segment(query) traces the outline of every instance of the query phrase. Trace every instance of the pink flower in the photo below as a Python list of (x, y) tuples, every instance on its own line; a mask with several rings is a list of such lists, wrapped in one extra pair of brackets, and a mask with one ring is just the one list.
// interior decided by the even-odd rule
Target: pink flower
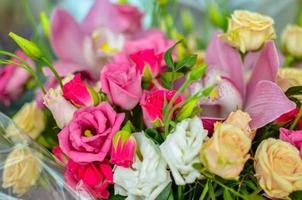
[(124, 109), (129, 110), (133, 109), (136, 106), (140, 99), (142, 94), (141, 81), (141, 76), (137, 70), (135, 66), (131, 66), (130, 64), (122, 63), (118, 64), (117, 63), (113, 64), (109, 64), (105, 65), (101, 73), (101, 81), (102, 89), (108, 96), (110, 101)]
[(118, 131), (113, 138), (113, 144), (111, 150), (111, 157), (110, 162), (113, 164), (127, 168), (131, 166), (134, 160), (134, 159), (136, 144), (135, 138), (128, 132), (126, 131)]
[(52, 152), (56, 158), (62, 162), (62, 163), (67, 164), (68, 160), (69, 160), (68, 157), (66, 157), (59, 146), (55, 146), (52, 150)]
[(280, 133), (280, 139), (284, 141), (288, 142), (295, 146), (295, 147), (299, 149), (300, 153), (300, 157), (302, 158), (302, 130), (296, 130), (298, 131), (293, 130), (289, 130), (284, 128), (281, 128), (279, 129)]
[[(2, 102), (5, 106), (9, 106), (11, 102), (19, 98), (22, 94), (24, 90), (25, 85), (27, 81), (30, 77), (31, 75), (25, 70), (21, 68), (11, 64), (9, 64), (0, 69), (0, 102)], [(24, 55), (22, 51), (18, 51), (17, 50), (16, 55), (26, 60), (31, 67), (35, 67), (34, 63), (28, 58)], [(18, 63), (20, 63), (17, 59), (13, 58), (12, 61)]]
[[(147, 127), (151, 127), (156, 124), (154, 123), (160, 122), (162, 125), (163, 121), (163, 114), (164, 100), (166, 97), (167, 103), (169, 103), (175, 94), (177, 92), (174, 90), (170, 91), (161, 89), (162, 90), (157, 90), (149, 92), (145, 91), (141, 99), (140, 104), (142, 108), (143, 112), (144, 121)], [(184, 99), (183, 95), (180, 95), (176, 100), (174, 103), (174, 106), (178, 104), (184, 100)]]
[(285, 123), (285, 124), (295, 119), (299, 111), (299, 108), (294, 108), (294, 109), (282, 115), (273, 122), (278, 123)]
[(65, 99), (70, 100), (74, 104), (78, 106), (91, 106), (96, 104), (98, 100), (96, 99), (94, 99), (93, 89), (89, 89), (88, 86), (85, 85), (81, 78), (81, 76), (78, 72), (73, 78), (73, 79), (66, 83), (63, 87), (63, 97), (64, 95)]
[(84, 162), (103, 161), (107, 155), (111, 147), (112, 139), (114, 134), (119, 130), (120, 126), (124, 119), (124, 113), (116, 113), (110, 105), (105, 102), (101, 102), (98, 106), (94, 107), (86, 107), (79, 110), (75, 112), (72, 121), (64, 128), (61, 131), (58, 135), (59, 145), (63, 152), (70, 158), (76, 162)]
[(147, 69), (146, 68), (146, 67), (150, 68), (148, 70), (152, 73), (152, 77), (156, 77), (159, 73), (161, 69), (161, 65), (163, 60), (163, 53), (157, 54), (156, 55), (154, 49), (147, 49), (145, 50), (139, 51), (133, 54), (129, 55), (129, 56), (134, 63), (135, 63), (137, 68), (138, 68), (139, 72), (143, 74)]
[(95, 2), (82, 22), (78, 23), (68, 12), (60, 8), (56, 8), (53, 13), (51, 20), (50, 33), (50, 40), (54, 51), (58, 58), (58, 61), (54, 63), (54, 64), (61, 76), (76, 71), (81, 71), (84, 69), (94, 72), (98, 72), (106, 60), (123, 47), (125, 39), (129, 37), (134, 33), (138, 32), (141, 28), (141, 23), (142, 13), (135, 7), (128, 5), (111, 4), (109, 0), (96, 0)]
[[(35, 100), (37, 104), (38, 108), (42, 109), (45, 108), (44, 101), (44, 95), (42, 91), (42, 90), (39, 89), (35, 91)], [(52, 88), (56, 88), (58, 85), (58, 83), (55, 77), (50, 77), (44, 85), (45, 90), (47, 91)]]
[[(198, 83), (203, 86), (208, 86), (218, 82), (212, 78), (219, 76), (221, 80), (218, 84), (217, 89), (217, 97), (213, 100), (209, 98), (208, 101), (202, 102), (204, 113), (202, 111), (203, 119), (220, 120), (224, 119), (230, 112), (240, 109), (246, 112), (251, 116), (252, 120), (250, 124), (252, 129), (260, 128), (284, 114), (295, 108), (295, 104), (289, 100), (279, 86), (275, 83), (279, 66), (279, 56), (277, 50), (273, 41), (266, 42), (262, 49), (257, 52), (249, 52), (245, 57), (244, 63), (241, 58), (240, 52), (223, 42), (219, 37), (219, 33), (215, 33), (212, 38), (205, 56), (205, 60), (208, 65), (206, 77)], [(248, 80), (246, 77), (245, 71), (249, 68), (251, 72)]]
[(66, 165), (65, 178), (66, 182), (74, 189), (76, 189), (77, 185), (81, 180), (84, 185), (84, 187), (88, 188), (88, 191), (96, 198), (109, 199), (107, 198), (111, 195), (107, 188), (110, 184), (113, 184), (113, 178), (112, 169), (109, 164), (105, 163), (95, 162), (87, 164), (80, 164), (75, 162), (71, 160), (69, 160), (67, 166)]

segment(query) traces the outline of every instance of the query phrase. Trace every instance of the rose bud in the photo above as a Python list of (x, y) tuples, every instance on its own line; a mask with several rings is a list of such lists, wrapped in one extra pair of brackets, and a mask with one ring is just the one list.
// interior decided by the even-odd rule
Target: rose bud
[(301, 27), (297, 25), (287, 25), (287, 26), (283, 32), (282, 35), (281, 40), (281, 44), (283, 48), (285, 54), (286, 54), (290, 55), (294, 57), (301, 58), (302, 56), (302, 27)]

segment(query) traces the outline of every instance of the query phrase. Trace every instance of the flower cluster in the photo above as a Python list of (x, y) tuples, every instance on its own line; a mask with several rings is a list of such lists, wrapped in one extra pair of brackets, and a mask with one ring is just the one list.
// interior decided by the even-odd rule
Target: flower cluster
[[(35, 92), (35, 100), (24, 105), (12, 118), (22, 131), (50, 150), (64, 167), (64, 180), (78, 196), (90, 195), (96, 198), (105, 199), (112, 197), (131, 199), (214, 199), (216, 194), (218, 199), (260, 199), (264, 196), (272, 198), (288, 198), (292, 193), (302, 190), (302, 135), (301, 78), (302, 70), (295, 68), (280, 68), (280, 55), (274, 41), (276, 37), (273, 18), (248, 11), (234, 11), (229, 20), (227, 32), (215, 31), (206, 50), (198, 55), (191, 54), (188, 41), (184, 45), (167, 30), (168, 36), (157, 28), (144, 28), (142, 24), (143, 15), (136, 7), (126, 4), (111, 3), (107, 0), (97, 0), (82, 21), (78, 23), (65, 9), (55, 8), (50, 21), (49, 41), (56, 59), (50, 62), (36, 44), (12, 33), (10, 35), (22, 49), (12, 56), (11, 60), (2, 60), (6, 65), (0, 72), (0, 101), (6, 106), (18, 99), (26, 85), (34, 81), (41, 90)], [(25, 194), (38, 179), (41, 167), (27, 149), (17, 149), (8, 155), (3, 175), (3, 188), (11, 188), (19, 196)], [(300, 27), (288, 26), (282, 37), (283, 53), (299, 60), (302, 54), (301, 49), (294, 46), (302, 36)], [(35, 70), (41, 67), (47, 81), (43, 84)], [(14, 156), (18, 156), (23, 159), (12, 164)], [(14, 131), (8, 128), (9, 136), (14, 137)], [(28, 170), (29, 176), (23, 176)]]

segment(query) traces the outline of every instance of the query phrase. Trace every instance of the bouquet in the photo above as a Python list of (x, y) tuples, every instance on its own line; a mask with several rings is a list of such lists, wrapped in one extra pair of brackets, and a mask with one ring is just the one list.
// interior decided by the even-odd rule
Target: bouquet
[[(302, 28), (297, 25), (288, 25), (282, 36), (281, 52), (273, 41), (276, 37), (273, 18), (241, 9), (234, 11), (226, 22), (227, 29), (214, 31), (207, 47), (202, 50), (194, 49), (194, 37), (184, 38), (173, 26), (173, 21), (165, 11), (166, 4), (160, 1), (158, 9), (163, 13), (161, 29), (142, 27), (143, 13), (132, 5), (111, 3), (107, 0), (96, 0), (83, 20), (79, 23), (63, 8), (54, 8), (50, 21), (45, 13), (41, 14), (44, 42), (34, 42), (11, 32), (9, 35), (21, 49), (13, 53), (1, 50), (3, 67), (0, 72), (0, 101), (7, 106), (18, 99), (24, 91), (25, 85), (35, 91), (34, 99), (24, 105), (12, 118), (13, 122), (1, 128), (1, 141), (10, 141), (9, 147), (5, 147), (8, 156), (1, 157), (3, 164), (1, 193), (13, 197), (34, 198), (34, 191), (42, 189), (39, 197), (49, 196), (53, 190), (57, 195), (54, 199), (146, 199), (150, 200), (221, 199), (302, 199), (302, 121), (301, 117), (302, 71), (298, 68), (302, 54), (301, 48)], [(53, 188), (53, 181), (59, 186)], [(1, 122), (9, 119), (2, 117)]]

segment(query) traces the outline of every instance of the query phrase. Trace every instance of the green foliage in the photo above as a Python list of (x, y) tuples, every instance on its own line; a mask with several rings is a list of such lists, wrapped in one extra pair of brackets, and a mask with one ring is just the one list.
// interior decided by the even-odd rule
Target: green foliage
[(157, 197), (155, 200), (174, 200), (172, 188), (172, 183), (169, 183), (165, 188)]

